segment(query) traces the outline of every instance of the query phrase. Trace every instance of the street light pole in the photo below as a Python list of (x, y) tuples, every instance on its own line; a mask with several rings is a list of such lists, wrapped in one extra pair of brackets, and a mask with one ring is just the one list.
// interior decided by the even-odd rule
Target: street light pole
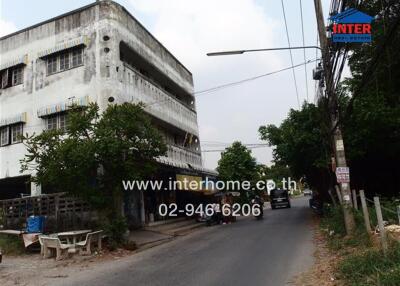
[(285, 47), (273, 48), (257, 49), (237, 50), (227, 51), (217, 52), (207, 53), (207, 56), (217, 56), (234, 55), (238, 55), (250, 52), (272, 51), (283, 50), (303, 49), (321, 49), (320, 47), (316, 46), (299, 46), (297, 47)]

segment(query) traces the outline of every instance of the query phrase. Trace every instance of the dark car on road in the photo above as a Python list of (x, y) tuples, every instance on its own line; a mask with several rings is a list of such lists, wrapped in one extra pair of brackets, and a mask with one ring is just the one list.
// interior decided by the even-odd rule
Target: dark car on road
[(283, 207), (290, 208), (291, 206), (289, 195), (288, 191), (283, 189), (275, 189), (270, 191), (270, 201), (271, 207), (272, 209), (276, 209), (278, 207)]

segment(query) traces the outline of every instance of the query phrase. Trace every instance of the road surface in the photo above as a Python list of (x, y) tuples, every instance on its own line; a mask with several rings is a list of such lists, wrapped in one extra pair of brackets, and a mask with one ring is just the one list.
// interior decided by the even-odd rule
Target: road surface
[(252, 217), (240, 219), (237, 223), (204, 228), (191, 234), (162, 245), (119, 260), (98, 265), (93, 268), (81, 271), (72, 276), (62, 279), (53, 279), (52, 285), (108, 286), (131, 285), (173, 286), (210, 285), (253, 285), (274, 286), (285, 285), (297, 274), (308, 269), (312, 265), (314, 252), (311, 213), (307, 206), (307, 198), (292, 199), (292, 209), (265, 210), (265, 218), (261, 221), (257, 221)]

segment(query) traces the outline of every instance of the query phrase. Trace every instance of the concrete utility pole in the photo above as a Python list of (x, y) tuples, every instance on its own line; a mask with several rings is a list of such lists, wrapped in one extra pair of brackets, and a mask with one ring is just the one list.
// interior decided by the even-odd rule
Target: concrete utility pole
[[(330, 59), (330, 53), (328, 40), (326, 34), (326, 28), (323, 15), (321, 0), (314, 0), (314, 3), (321, 49), (324, 70), (324, 74), (326, 83), (326, 91), (328, 98), (328, 104), (329, 108), (331, 125), (333, 134), (333, 142), (336, 164), (337, 167), (347, 167), (344, 147), (342, 135), (339, 125), (337, 123), (339, 119), (337, 99), (337, 95), (334, 89), (334, 85), (331, 62)], [(351, 192), (349, 183), (340, 183), (340, 186), (343, 204), (344, 220), (347, 234), (352, 234), (355, 228), (355, 222), (351, 207)]]

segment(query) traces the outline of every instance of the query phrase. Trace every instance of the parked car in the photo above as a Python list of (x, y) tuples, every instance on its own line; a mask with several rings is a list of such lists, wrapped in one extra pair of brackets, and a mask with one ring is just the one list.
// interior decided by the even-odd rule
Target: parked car
[(271, 207), (272, 209), (276, 209), (278, 207), (283, 207), (290, 208), (291, 206), (289, 195), (287, 190), (281, 189), (275, 189), (270, 191), (270, 199)]
[(304, 196), (312, 196), (312, 191), (309, 189), (305, 189), (303, 192)]

